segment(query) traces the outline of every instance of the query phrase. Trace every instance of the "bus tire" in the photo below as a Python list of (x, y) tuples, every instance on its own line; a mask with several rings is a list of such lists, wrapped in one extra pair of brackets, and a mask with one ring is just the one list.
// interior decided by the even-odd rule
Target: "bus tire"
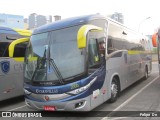
[(148, 67), (146, 65), (145, 70), (144, 80), (147, 80), (148, 78)]
[(120, 91), (119, 87), (120, 89), (120, 84), (118, 80), (118, 78), (114, 77), (111, 84), (111, 98), (109, 100), (110, 103), (112, 103), (116, 101), (119, 95)]

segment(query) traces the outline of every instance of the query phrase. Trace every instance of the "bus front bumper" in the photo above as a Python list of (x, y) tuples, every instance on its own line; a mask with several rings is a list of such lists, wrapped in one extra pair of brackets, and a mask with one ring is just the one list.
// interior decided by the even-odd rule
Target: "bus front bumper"
[(41, 102), (30, 100), (26, 98), (25, 97), (25, 102), (27, 106), (33, 109), (39, 110), (50, 111), (90, 111), (91, 109), (90, 102), (90, 98), (88, 95), (88, 97), (81, 99), (64, 102), (50, 101)]

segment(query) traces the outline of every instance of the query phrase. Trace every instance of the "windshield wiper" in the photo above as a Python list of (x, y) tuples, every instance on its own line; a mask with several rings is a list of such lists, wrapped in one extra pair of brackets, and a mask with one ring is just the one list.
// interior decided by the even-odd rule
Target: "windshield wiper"
[(53, 59), (50, 58), (50, 48), (49, 46), (48, 57), (47, 59), (46, 56), (46, 51), (48, 50), (45, 49), (43, 57), (42, 57), (40, 61), (38, 56), (37, 65), (37, 67), (36, 67), (34, 72), (33, 73), (31, 80), (32, 82), (33, 80), (34, 79), (37, 72), (37, 70), (42, 69), (40, 68), (44, 67), (46, 60), (50, 61), (49, 62), (49, 69), (50, 71), (50, 67), (51, 65), (54, 70), (57, 77), (61, 84), (65, 84), (64, 83), (62, 75), (59, 70)]
[[(58, 77), (60, 82), (63, 84), (64, 84), (63, 78), (62, 75), (57, 66), (55, 63), (55, 62), (50, 56), (50, 45), (49, 47), (48, 55), (49, 67), (49, 71), (50, 69), (50, 65), (52, 65), (53, 68), (57, 77)], [(50, 64), (50, 63), (51, 63), (52, 64)]]
[[(45, 49), (43, 57), (42, 57), (40, 61), (38, 56), (37, 63), (37, 65), (34, 72), (33, 73), (31, 80), (32, 82), (36, 74), (38, 69), (40, 69), (40, 67), (43, 67), (46, 61), (46, 49)], [(43, 63), (42, 64), (42, 62), (43, 62)]]

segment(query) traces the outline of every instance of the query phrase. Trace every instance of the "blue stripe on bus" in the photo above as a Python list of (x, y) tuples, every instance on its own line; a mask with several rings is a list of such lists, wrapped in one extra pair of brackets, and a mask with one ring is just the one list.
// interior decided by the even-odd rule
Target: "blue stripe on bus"
[(94, 90), (101, 89), (103, 85), (104, 81), (104, 79), (103, 81), (101, 77), (100, 77), (98, 78), (97, 79), (90, 87), (90, 88), (84, 91), (83, 92), (76, 95), (71, 96), (67, 98), (58, 100), (49, 101), (39, 100), (31, 97), (27, 95), (25, 95), (25, 97), (33, 101), (42, 102), (49, 102), (47, 103), (52, 102), (65, 102), (73, 100), (80, 99), (90, 96), (93, 92)]
[(10, 34), (14, 34), (19, 35), (16, 31), (12, 29), (10, 30), (1, 30), (0, 28), (0, 33), (3, 34), (1, 33)]
[[(95, 82), (85, 91), (76, 95), (72, 96), (69, 97), (64, 99), (58, 100), (54, 100), (54, 102), (63, 102), (73, 100), (84, 98), (92, 94), (94, 90), (101, 89), (104, 83), (105, 73), (105, 69), (104, 69), (100, 71), (99, 70), (90, 76), (84, 79), (77, 81), (76, 82), (61, 86), (55, 86), (47, 87), (43, 87), (33, 86), (25, 84), (24, 88), (33, 93), (37, 94), (36, 91), (36, 89), (41, 90), (47, 90), (54, 89), (58, 89), (58, 93), (56, 94), (61, 94), (66, 93), (70, 91), (72, 91), (71, 86), (76, 83), (77, 84), (81, 87), (82, 87), (88, 84), (93, 78), (97, 76), (97, 78)], [(30, 99), (35, 101), (44, 102), (43, 100), (39, 100), (29, 97), (31, 96), (26, 96), (26, 98)], [(45, 93), (41, 95), (49, 94), (50, 93)]]
[(0, 27), (0, 30), (11, 31), (14, 29), (7, 27)]
[(36, 34), (46, 32), (55, 30), (65, 28), (70, 26), (79, 25), (83, 23), (83, 24), (89, 22), (87, 21), (93, 20), (98, 18), (98, 19), (102, 18), (100, 19), (104, 19), (106, 18), (101, 15), (95, 14), (97, 15), (93, 14), (95, 15), (89, 15), (78, 17), (69, 18), (62, 20), (56, 21), (50, 24), (46, 25), (44, 25), (38, 28), (39, 29), (34, 29), (33, 34)]

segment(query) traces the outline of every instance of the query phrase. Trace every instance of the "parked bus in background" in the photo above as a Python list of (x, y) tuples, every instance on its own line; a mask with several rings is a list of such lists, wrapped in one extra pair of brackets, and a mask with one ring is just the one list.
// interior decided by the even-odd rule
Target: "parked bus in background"
[(117, 98), (122, 90), (123, 90), (140, 79), (143, 78), (147, 79), (148, 75), (151, 71), (151, 57), (150, 50), (145, 48), (145, 37), (131, 30), (119, 23), (99, 15), (87, 15), (89, 16), (84, 16), (72, 18), (55, 22), (51, 24), (40, 27), (34, 30), (32, 34), (26, 51), (24, 73), (24, 80), (25, 101), (28, 106), (39, 110), (62, 111), (89, 111), (106, 101), (114, 102)]
[(0, 27), (0, 84), (0, 101), (14, 97), (22, 95), (24, 93), (23, 90), (23, 68), (24, 56), (27, 43), (28, 43), (29, 37), (31, 35), (31, 31), (27, 30), (14, 29), (6, 27)]

